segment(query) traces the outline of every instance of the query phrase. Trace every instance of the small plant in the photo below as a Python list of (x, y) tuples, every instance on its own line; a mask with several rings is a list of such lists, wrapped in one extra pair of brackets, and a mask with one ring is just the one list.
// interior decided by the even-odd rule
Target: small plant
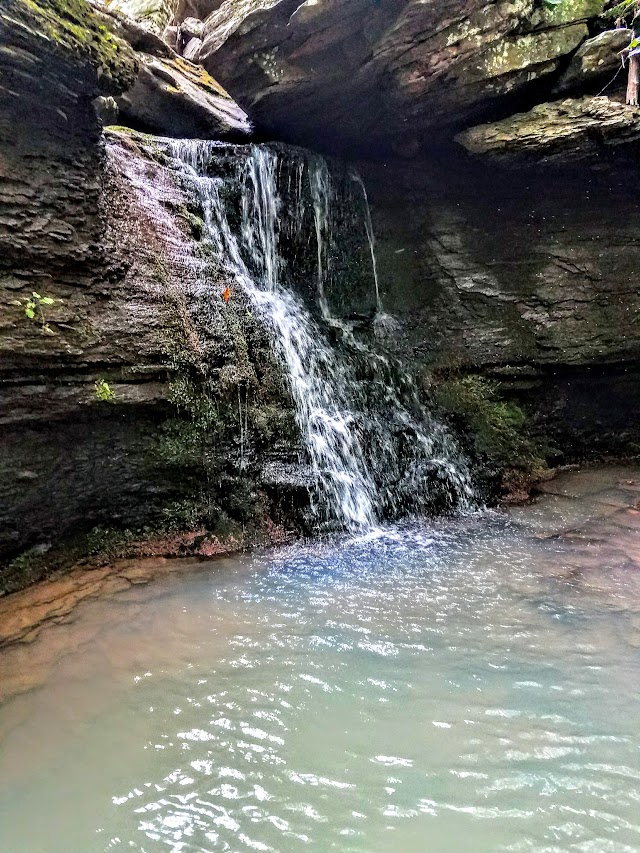
[(103, 402), (113, 402), (115, 399), (115, 394), (108, 383), (103, 378), (96, 381), (94, 386), (96, 399)]
[(41, 295), (34, 291), (31, 296), (22, 300), (18, 300), (18, 305), (22, 307), (27, 318), (32, 321), (40, 323), (42, 334), (53, 335), (54, 333), (47, 321), (43, 306), (51, 306), (57, 301), (50, 297)]
[(635, 15), (640, 5), (639, 0), (622, 0), (622, 2), (611, 5), (612, 4), (607, 4), (608, 8), (605, 9), (602, 14), (602, 18), (612, 18), (621, 25), (626, 22), (630, 15)]

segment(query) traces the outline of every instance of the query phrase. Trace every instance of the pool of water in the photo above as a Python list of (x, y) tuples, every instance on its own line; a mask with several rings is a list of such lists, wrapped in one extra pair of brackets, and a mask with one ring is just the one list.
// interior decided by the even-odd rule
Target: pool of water
[(61, 650), (39, 686), (0, 705), (0, 850), (4, 853), (91, 853), (95, 851), (353, 851), (359, 853), (465, 853), (587, 851), (593, 853), (640, 851), (640, 590), (636, 568), (623, 562), (614, 567), (587, 560), (583, 574), (575, 565), (588, 548), (536, 535), (527, 528), (491, 514), (455, 522), (397, 527), (370, 535), (219, 560), (79, 609), (72, 623), (45, 632), (28, 650), (25, 668), (52, 645)]

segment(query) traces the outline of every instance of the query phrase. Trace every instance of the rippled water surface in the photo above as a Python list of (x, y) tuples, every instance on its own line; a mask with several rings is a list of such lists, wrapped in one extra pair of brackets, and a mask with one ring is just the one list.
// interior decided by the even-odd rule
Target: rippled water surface
[(422, 853), (504, 851), (588, 851), (592, 853), (640, 851), (640, 630), (638, 578), (590, 566), (587, 584), (581, 581), (566, 545), (539, 540), (496, 516), (437, 526), (396, 528), (373, 536), (213, 562), (195, 571), (82, 608), (73, 624), (51, 630), (37, 643), (63, 642), (69, 647), (43, 685), (0, 706), (0, 850), (7, 853), (90, 853), (94, 851), (337, 851)]

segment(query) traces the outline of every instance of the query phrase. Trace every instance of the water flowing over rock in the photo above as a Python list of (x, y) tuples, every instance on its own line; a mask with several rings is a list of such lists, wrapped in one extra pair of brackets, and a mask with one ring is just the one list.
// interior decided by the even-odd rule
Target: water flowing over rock
[[(470, 503), (473, 493), (467, 464), (447, 431), (423, 410), (408, 377), (396, 371), (388, 360), (357, 342), (347, 322), (331, 316), (325, 288), (332, 217), (331, 176), (324, 160), (298, 153), (294, 162), (282, 164), (297, 177), (289, 201), (289, 216), (283, 211), (277, 183), (281, 165), (276, 149), (254, 146), (227, 182), (208, 170), (217, 147), (209, 143), (181, 141), (170, 145), (171, 152), (183, 163), (203, 207), (208, 238), (220, 266), (243, 288), (272, 331), (274, 345), (285, 365), (288, 382), (295, 403), (298, 425), (312, 468), (316, 494), (314, 512), (353, 529), (369, 529), (386, 516)], [(284, 264), (279, 248), (281, 232), (301, 227), (310, 190), (317, 245), (317, 301), (322, 319), (341, 334), (343, 346), (334, 347), (302, 301), (283, 284), (287, 276), (280, 274)], [(240, 193), (241, 220), (235, 231), (229, 220), (233, 193)], [(366, 381), (357, 376), (363, 361), (371, 374)], [(364, 224), (368, 239), (372, 241), (371, 222), (367, 214)]]

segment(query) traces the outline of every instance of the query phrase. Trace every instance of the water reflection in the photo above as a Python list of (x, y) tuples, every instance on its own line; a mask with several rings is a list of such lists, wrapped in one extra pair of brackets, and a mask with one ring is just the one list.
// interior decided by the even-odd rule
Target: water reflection
[(152, 851), (327, 850), (385, 853), (389, 851), (546, 851), (640, 851), (639, 588), (624, 566), (601, 566), (581, 539), (540, 539), (502, 517), (489, 515), (456, 522), (394, 528), (369, 537), (280, 550), (211, 564), (188, 576), (129, 591), (124, 598), (84, 606), (74, 622), (42, 637), (29, 651), (36, 662), (39, 644), (66, 644), (66, 655), (53, 666), (44, 686), (0, 707), (0, 849), (10, 851)]

